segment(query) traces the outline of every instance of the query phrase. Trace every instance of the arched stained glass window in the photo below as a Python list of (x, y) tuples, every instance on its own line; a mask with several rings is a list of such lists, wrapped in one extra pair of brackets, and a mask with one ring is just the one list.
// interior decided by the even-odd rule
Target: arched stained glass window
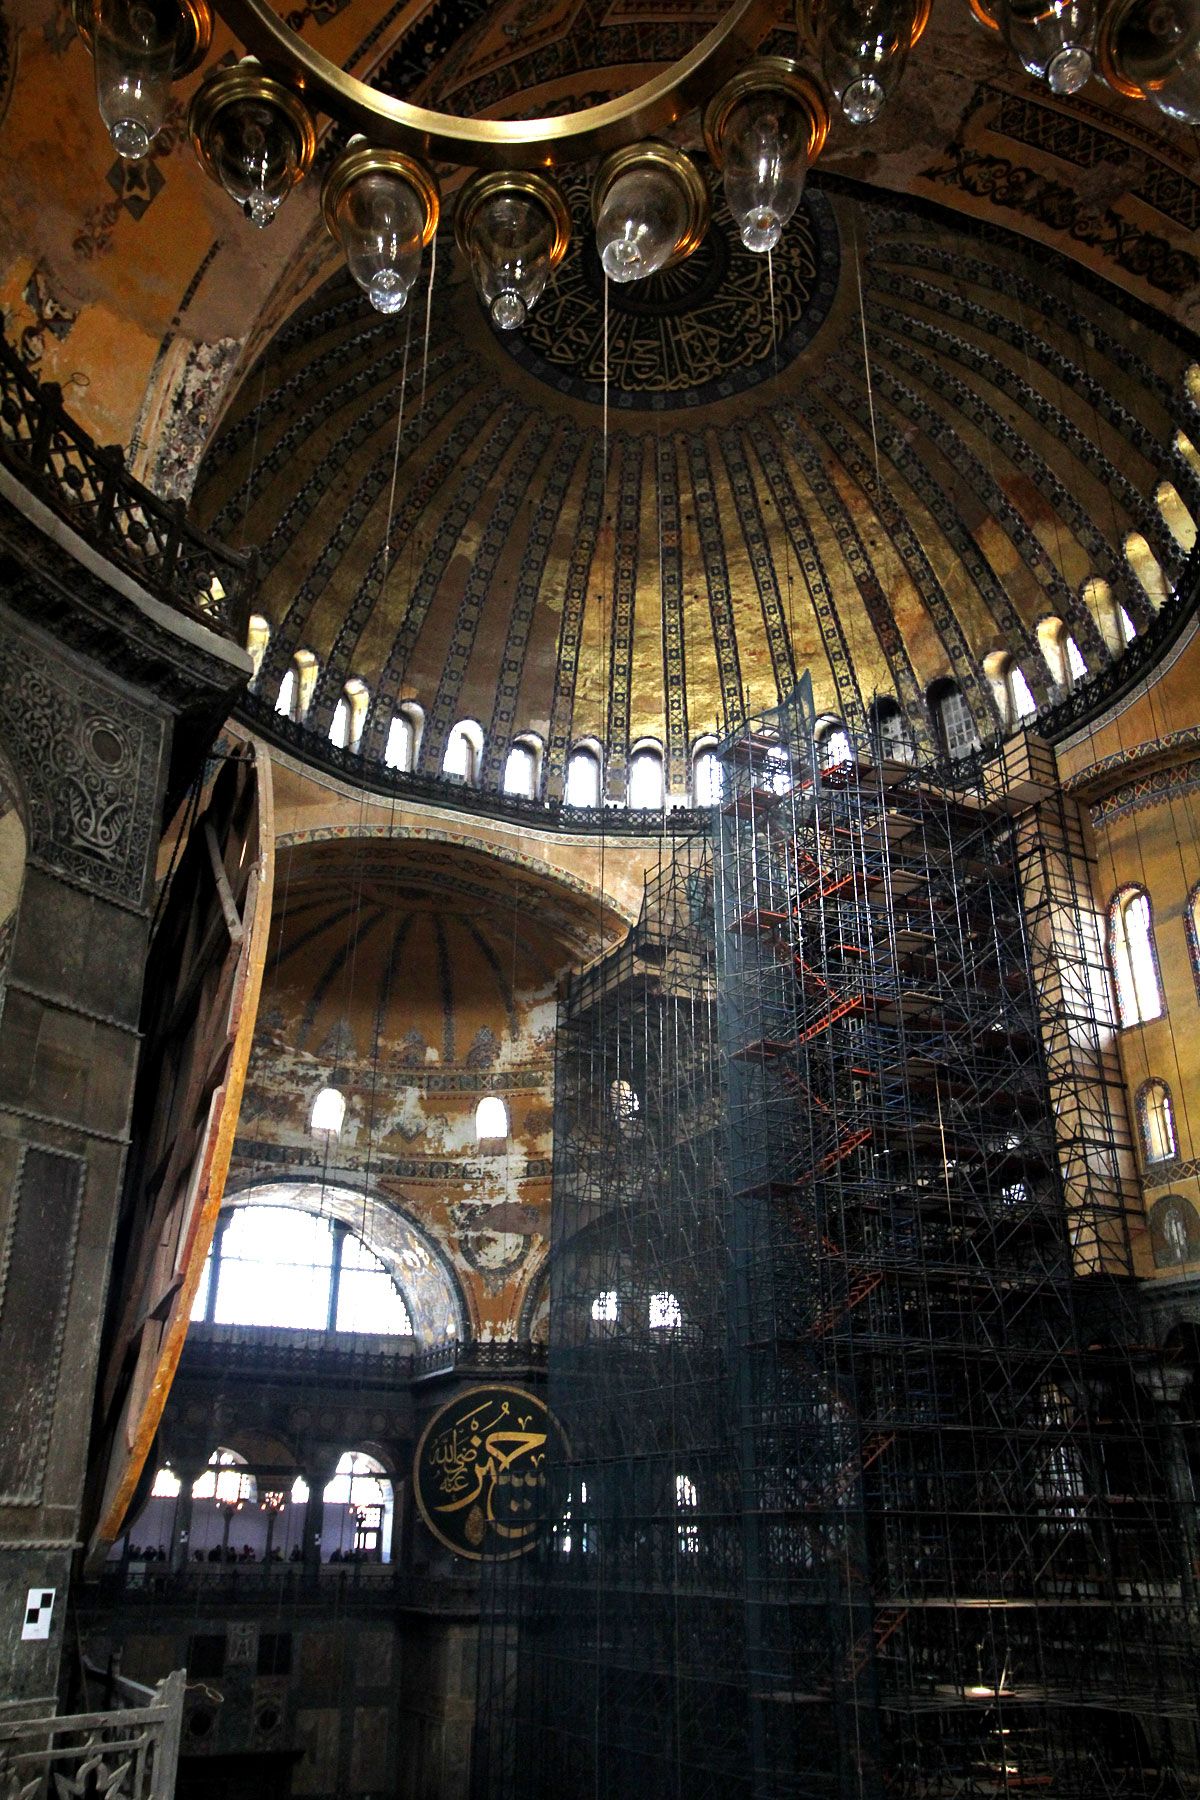
[(1177, 1140), (1170, 1089), (1162, 1079), (1153, 1078), (1142, 1084), (1137, 1096), (1137, 1110), (1142, 1143), (1143, 1161), (1148, 1164), (1174, 1161), (1178, 1154)]
[(1109, 949), (1115, 982), (1119, 1022), (1123, 1028), (1157, 1019), (1163, 1014), (1164, 1006), (1154, 941), (1150, 897), (1143, 888), (1131, 886), (1120, 890), (1111, 903), (1109, 913)]
[(1200, 882), (1190, 891), (1184, 912), (1184, 921), (1190, 961), (1198, 996), (1200, 998)]

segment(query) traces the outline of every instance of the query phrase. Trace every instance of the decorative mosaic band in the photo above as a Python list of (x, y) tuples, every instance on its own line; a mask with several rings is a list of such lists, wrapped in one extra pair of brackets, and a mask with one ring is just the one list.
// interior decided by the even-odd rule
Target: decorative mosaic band
[[(457, 548), (458, 541), (489, 482), (511, 448), (528, 412), (517, 402), (497, 409), (494, 427), (466, 467), (411, 592), (409, 602), (379, 680), (364, 734), (364, 754), (382, 756), (393, 708), (419, 633)], [(422, 741), (422, 764), (429, 767), (425, 757), (426, 743)]]
[(441, 765), (446, 739), (458, 713), (459, 697), (476, 645), (482, 613), (501, 558), (511, 538), (520, 511), (527, 503), (537, 470), (555, 435), (555, 424), (547, 415), (536, 415), (515, 456), (510, 459), (507, 474), (484, 529), (471, 555), (470, 566), (432, 706), (427, 715), (419, 759), (425, 771), (436, 771)]
[(686, 679), (686, 637), (683, 581), (680, 495), (676, 440), (669, 436), (656, 440), (656, 468), (666, 736), (666, 781), (668, 794), (681, 797), (690, 791), (689, 730)]
[(740, 729), (744, 717), (744, 704), (734, 616), (720, 515), (707, 448), (700, 433), (692, 433), (687, 440), (689, 470), (706, 579), (722, 698), (724, 724), (727, 730)]
[(644, 441), (643, 437), (625, 433), (620, 440), (613, 565), (613, 588), (610, 667), (607, 792), (614, 799), (625, 798), (625, 777), (630, 745), (630, 712)]
[(567, 755), (570, 747), (576, 682), (588, 590), (603, 511), (606, 486), (603, 439), (596, 437), (592, 445), (568, 565), (564, 591), (553, 702), (545, 758), (545, 794), (550, 802), (560, 801), (564, 790)]
[(487, 788), (501, 786), (533, 620), (546, 563), (567, 492), (583, 449), (583, 435), (571, 425), (563, 430), (549, 460), (545, 480), (524, 546), (521, 566), (515, 590), (493, 710), (485, 745), (483, 784)]
[[(892, 610), (880, 584), (850, 512), (805, 433), (795, 410), (782, 404), (775, 409), (773, 420), (819, 503), (853, 577), (892, 674), (898, 698), (907, 716), (910, 736), (919, 743), (929, 741), (923, 697)], [(848, 474), (867, 492), (870, 473), (848, 434), (844, 434), (838, 457)], [(749, 435), (770, 480), (768, 461), (773, 446), (763, 427), (756, 421), (749, 427)], [(832, 419), (827, 415), (827, 431), (833, 429)]]

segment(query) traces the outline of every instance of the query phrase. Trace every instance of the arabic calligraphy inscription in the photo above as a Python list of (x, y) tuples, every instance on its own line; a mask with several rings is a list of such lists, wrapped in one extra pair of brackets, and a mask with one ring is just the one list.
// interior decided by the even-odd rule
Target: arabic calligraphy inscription
[(548, 1459), (566, 1456), (566, 1443), (558, 1423), (541, 1400), (523, 1390), (505, 1385), (489, 1385), (470, 1389), (446, 1404), (428, 1424), (417, 1447), (414, 1465), (414, 1491), (423, 1521), (439, 1540), (456, 1553), (474, 1559), (515, 1557), (532, 1547), (542, 1517)]

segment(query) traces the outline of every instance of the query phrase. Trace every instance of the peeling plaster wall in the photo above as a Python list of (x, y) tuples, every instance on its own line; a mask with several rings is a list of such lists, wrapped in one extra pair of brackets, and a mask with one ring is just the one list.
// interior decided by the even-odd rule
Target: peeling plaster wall
[[(564, 895), (488, 859), (450, 846), (361, 842), (304, 845), (280, 851), (275, 921), (230, 1181), (231, 1193), (243, 1194), (261, 1182), (304, 1181), (342, 1190), (335, 1210), (385, 1253), (395, 1238), (387, 1216), (402, 1213), (443, 1253), (462, 1289), (471, 1332), (485, 1339), (515, 1337), (526, 1291), (544, 1256), (547, 1241), (553, 1116), (553, 1041), (558, 977), (577, 958), (552, 927)], [(346, 1098), (346, 1120), (336, 1141), (311, 1131), (312, 1102), (324, 1086), (336, 1086)], [(485, 1094), (503, 1098), (511, 1123), (507, 1141), (476, 1140), (476, 1107)], [(344, 1190), (361, 1195), (359, 1218)]]

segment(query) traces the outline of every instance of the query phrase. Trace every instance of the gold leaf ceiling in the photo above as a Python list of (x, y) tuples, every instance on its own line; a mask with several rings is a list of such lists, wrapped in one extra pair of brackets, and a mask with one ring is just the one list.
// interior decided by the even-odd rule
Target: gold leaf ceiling
[[(316, 179), (300, 188), (269, 233), (256, 234), (197, 169), (182, 131), (189, 81), (148, 164), (117, 165), (90, 100), (91, 62), (56, 0), (3, 0), (0, 23), (0, 295), (9, 336), (99, 440), (124, 443), (134, 470), (264, 556), (263, 608), (275, 628), (264, 684), (303, 646), (323, 666), (310, 723), (324, 730), (347, 676), (372, 689), (366, 748), (379, 751), (395, 698), (411, 694), (426, 710), (422, 765), (434, 769), (453, 721), (473, 716), (485, 730), (485, 782), (498, 784), (506, 745), (520, 729), (545, 738), (548, 793), (558, 791), (570, 743), (589, 735), (609, 743), (614, 796), (631, 746), (646, 735), (664, 743), (672, 791), (685, 792), (689, 744), (812, 667), (819, 704), (857, 719), (875, 694), (897, 694), (919, 734), (927, 684), (948, 672), (961, 681), (982, 729), (994, 723), (981, 659), (999, 647), (1016, 655), (1040, 699), (1048, 694), (1035, 628), (1050, 613), (1068, 620), (1090, 667), (1108, 656), (1080, 590), (1100, 576), (1141, 625), (1150, 605), (1122, 556), (1127, 533), (1141, 532), (1170, 580), (1183, 558), (1153, 499), (1164, 473), (1196, 511), (1195, 477), (1173, 444), (1178, 426), (1196, 435), (1183, 385), (1200, 294), (1193, 136), (1094, 83), (1066, 102), (1024, 77), (957, 0), (939, 0), (899, 95), (876, 128), (835, 127), (771, 296), (727, 234), (642, 316), (614, 307), (607, 447), (598, 397), (597, 290), (586, 247), (577, 246), (522, 344), (505, 347), (486, 326), (444, 231), (426, 369), (421, 318), (379, 320), (340, 270), (318, 220)], [(697, 41), (717, 5), (419, 0), (382, 9), (370, 0), (320, 0), (293, 16), (324, 53), (393, 92), (492, 117), (558, 110), (621, 91)], [(404, 416), (385, 552), (404, 349), (411, 328)], [(215, 57), (234, 47), (219, 27)]]

